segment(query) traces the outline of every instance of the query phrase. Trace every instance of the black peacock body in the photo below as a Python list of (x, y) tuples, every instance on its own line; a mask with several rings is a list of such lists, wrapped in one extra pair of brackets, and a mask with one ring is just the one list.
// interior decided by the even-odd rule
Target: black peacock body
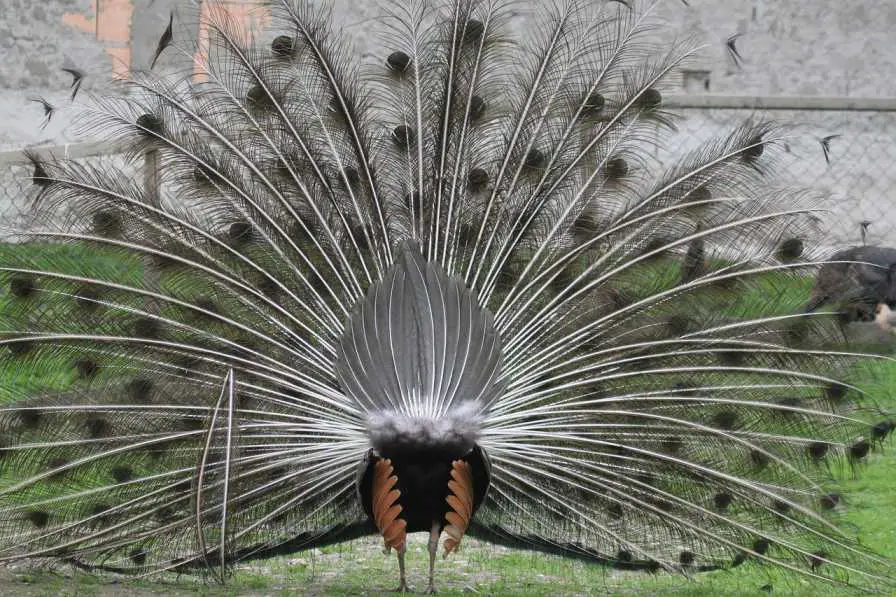
[[(806, 270), (815, 214), (809, 193), (781, 190), (771, 182), (781, 128), (755, 120), (665, 167), (650, 157), (673, 123), (663, 106), (662, 83), (693, 51), (683, 46), (659, 52), (650, 19), (620, 3), (572, 2), (540, 8), (525, 39), (511, 39), (512, 6), (490, 1), (390, 3), (381, 22), (383, 61), (363, 69), (331, 27), (327, 11), (285, 0), (268, 3), (282, 32), (270, 45), (256, 43), (221, 10), (209, 13), (209, 57), (198, 62), (202, 81), (136, 74), (125, 97), (99, 99), (88, 118), (128, 151), (123, 165), (34, 158), (35, 209), (47, 228), (34, 234), (46, 249), (3, 258), (10, 295), (5, 314), (4, 357), (26, 372), (50, 362), (73, 372), (66, 388), (8, 389), (1, 414), (0, 560), (54, 559), (92, 570), (141, 575), (168, 570), (210, 573), (222, 581), (233, 564), (380, 533), (403, 567), (408, 533), (430, 532), (430, 580), (441, 535), (447, 555), (467, 536), (628, 569), (689, 571), (728, 568), (752, 559), (811, 576), (870, 585), (887, 583), (887, 563), (844, 535), (831, 521), (840, 497), (826, 489), (832, 466), (860, 461), (892, 428), (849, 376), (860, 356), (838, 346), (839, 327), (827, 314), (802, 314), (781, 289)], [(147, 178), (131, 174), (144, 159), (155, 166)]]

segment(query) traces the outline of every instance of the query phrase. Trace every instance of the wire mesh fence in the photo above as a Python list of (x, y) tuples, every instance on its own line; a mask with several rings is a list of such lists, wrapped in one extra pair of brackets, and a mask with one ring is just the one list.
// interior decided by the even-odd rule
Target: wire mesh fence
[[(818, 190), (824, 197), (819, 216), (824, 245), (831, 248), (858, 244), (864, 240), (869, 244), (896, 245), (896, 100), (858, 100), (851, 98), (760, 98), (705, 96), (678, 96), (667, 98), (666, 105), (681, 117), (676, 123), (678, 131), (664, 150), (656, 150), (659, 159), (699, 148), (710, 139), (730, 132), (733, 127), (751, 117), (764, 117), (788, 124), (786, 142), (777, 167), (787, 185)], [(0, 152), (0, 242), (14, 242), (23, 238), (21, 233), (33, 229), (30, 205), (36, 190), (32, 181), (33, 167), (22, 151)], [(120, 160), (119, 150), (107, 143), (85, 143), (36, 149), (39, 154), (88, 160)], [(146, 161), (129, 165), (135, 177), (146, 177)]]
[(783, 182), (789, 186), (817, 190), (822, 197), (820, 207), (824, 209), (819, 215), (824, 244), (830, 247), (860, 244), (863, 240), (869, 244), (896, 245), (896, 99), (857, 100), (853, 98), (750, 98), (697, 96), (675, 98), (676, 112), (680, 114), (678, 142), (671, 149), (676, 152), (695, 148), (712, 136), (723, 134), (743, 119), (758, 116), (786, 124), (784, 150), (777, 165)]

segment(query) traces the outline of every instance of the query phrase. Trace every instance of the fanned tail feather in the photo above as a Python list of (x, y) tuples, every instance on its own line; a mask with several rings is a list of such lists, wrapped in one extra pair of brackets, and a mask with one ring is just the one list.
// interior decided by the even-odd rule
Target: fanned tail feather
[[(664, 168), (651, 157), (651, 146), (672, 137), (674, 117), (663, 109), (663, 81), (694, 52), (689, 45), (658, 46), (650, 16), (619, 3), (571, 0), (540, 7), (521, 41), (509, 34), (520, 22), (511, 4), (493, 0), (387, 3), (379, 62), (361, 68), (323, 10), (292, 0), (273, 0), (266, 6), (278, 28), (272, 45), (257, 43), (222, 9), (208, 11), (208, 57), (197, 62), (202, 81), (136, 73), (125, 98), (96, 100), (86, 121), (124, 149), (119, 163), (42, 159), (35, 155), (36, 251), (5, 252), (0, 267), (11, 295), (4, 306), (3, 358), (16, 370), (65, 372), (0, 389), (0, 561), (52, 557), (89, 569), (133, 574), (205, 570), (220, 580), (240, 560), (266, 557), (377, 532), (358, 501), (357, 483), (372, 443), (369, 426), (389, 400), (412, 400), (414, 393), (358, 400), (370, 363), (393, 365), (389, 377), (406, 383), (413, 359), (398, 363), (360, 317), (360, 305), (428, 304), (433, 318), (412, 328), (439, 345), (439, 364), (420, 376), (448, 395), (478, 374), (491, 385), (478, 398), (476, 442), (491, 460), (489, 493), (465, 530), (474, 537), (630, 569), (710, 570), (757, 560), (813, 577), (873, 586), (891, 583), (888, 563), (839, 530), (828, 483), (832, 469), (861, 462), (890, 432), (860, 376), (863, 354), (843, 345), (842, 329), (831, 314), (802, 314), (789, 289), (822, 260), (813, 247), (814, 195), (774, 185), (774, 165), (786, 128), (751, 120)], [(483, 360), (451, 358), (462, 350), (447, 340), (457, 327), (473, 330)], [(398, 287), (429, 292), (403, 302), (371, 301)], [(411, 404), (407, 412), (444, 415), (432, 405)], [(159, 169), (144, 178), (139, 169), (148, 154)]]

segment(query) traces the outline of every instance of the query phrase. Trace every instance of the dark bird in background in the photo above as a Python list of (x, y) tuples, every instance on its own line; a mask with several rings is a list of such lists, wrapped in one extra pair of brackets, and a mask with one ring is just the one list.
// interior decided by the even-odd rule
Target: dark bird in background
[(821, 138), (820, 141), (822, 147), (825, 160), (827, 164), (830, 164), (830, 142), (834, 139), (838, 138), (842, 135), (836, 134)]
[(72, 76), (71, 91), (71, 99), (73, 102), (82, 84), (85, 74), (82, 70), (74, 67), (63, 67), (62, 70)]
[(170, 46), (173, 40), (173, 21), (174, 13), (172, 10), (169, 16), (169, 22), (166, 28), (162, 34), (158, 42), (157, 47), (152, 58), (150, 66), (150, 70), (152, 70), (163, 51)]
[[(838, 582), (874, 587), (888, 585), (889, 564), (836, 529), (823, 507), (830, 470), (863, 459), (874, 445), (863, 439), (877, 422), (853, 364), (866, 357), (840, 346), (835, 315), (780, 317), (785, 303), (766, 291), (769, 271), (782, 275), (800, 268), (816, 205), (769, 179), (786, 129), (753, 119), (661, 168), (634, 168), (675, 135), (663, 111), (662, 80), (690, 55), (687, 49), (670, 57), (651, 23), (636, 13), (605, 18), (592, 0), (538, 5), (537, 27), (520, 29), (508, 4), (476, 0), (385, 3), (380, 64), (356, 65), (326, 12), (286, 0), (276, 2), (273, 40), (257, 48), (223, 10), (209, 15), (210, 77), (200, 90), (153, 77), (90, 123), (116, 141), (158, 157), (158, 189), (117, 161), (35, 160), (35, 216), (55, 248), (39, 259), (4, 251), (0, 267), (9, 295), (3, 302), (2, 356), (23, 371), (47, 358), (71, 368), (71, 388), (1, 387), (0, 561), (57, 559), (99, 573), (142, 575), (163, 571), (207, 574), (222, 582), (234, 565), (374, 534), (398, 554), (400, 589), (406, 591), (405, 554), (410, 534), (428, 534), (430, 590), (437, 551), (453, 554), (467, 538), (566, 556), (623, 570), (691, 572), (735, 567), (749, 561)], [(740, 295), (763, 297), (752, 312), (737, 306)], [(66, 238), (73, 243), (71, 257), (57, 247)], [(525, 29), (525, 44), (505, 43)]]
[(728, 54), (737, 68), (742, 68), (743, 60), (736, 46), (736, 41), (744, 34), (740, 33), (736, 33), (727, 38), (725, 43), (726, 49)]
[(874, 308), (879, 303), (896, 304), (896, 248), (870, 245), (863, 245), (849, 248), (833, 254), (817, 273), (814, 286), (804, 311), (808, 313), (815, 311), (827, 303), (854, 310), (857, 319), (868, 320), (873, 318)]
[(56, 109), (52, 104), (42, 97), (37, 97), (28, 99), (30, 101), (38, 103), (42, 106), (44, 113), (44, 117), (40, 126), (41, 129), (46, 128), (55, 113)]

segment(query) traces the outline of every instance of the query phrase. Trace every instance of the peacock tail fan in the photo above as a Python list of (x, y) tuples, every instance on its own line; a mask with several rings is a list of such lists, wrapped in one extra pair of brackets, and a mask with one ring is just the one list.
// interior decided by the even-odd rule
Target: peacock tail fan
[(371, 26), (380, 35), (376, 63), (360, 63), (325, 9), (292, 0), (269, 1), (272, 41), (253, 38), (221, 8), (206, 11), (207, 51), (192, 72), (172, 78), (135, 72), (124, 95), (97, 98), (86, 110), (87, 130), (112, 141), (122, 155), (89, 163), (34, 155), (35, 250), (3, 253), (2, 360), (17, 382), (0, 389), (0, 561), (51, 558), (89, 569), (141, 575), (167, 570), (204, 572), (222, 580), (234, 564), (373, 534), (378, 529), (359, 497), (359, 482), (374, 446), (416, 432), (401, 421), (423, 421), (419, 433), (446, 434), (487, 454), (489, 484), (466, 533), (484, 540), (632, 569), (707, 570), (758, 561), (803, 575), (873, 587), (892, 583), (887, 560), (870, 552), (836, 524), (839, 498), (830, 491), (831, 475), (863, 460), (894, 427), (877, 409), (863, 373), (867, 356), (845, 345), (840, 325), (830, 313), (802, 314), (792, 292), (824, 252), (815, 233), (816, 195), (779, 184), (774, 174), (787, 128), (753, 119), (667, 164), (653, 156), (674, 137), (674, 116), (663, 108), (664, 83), (696, 51), (689, 45), (661, 45), (651, 15), (620, 3), (577, 0), (541, 4), (525, 20), (508, 1), (389, 1)]

